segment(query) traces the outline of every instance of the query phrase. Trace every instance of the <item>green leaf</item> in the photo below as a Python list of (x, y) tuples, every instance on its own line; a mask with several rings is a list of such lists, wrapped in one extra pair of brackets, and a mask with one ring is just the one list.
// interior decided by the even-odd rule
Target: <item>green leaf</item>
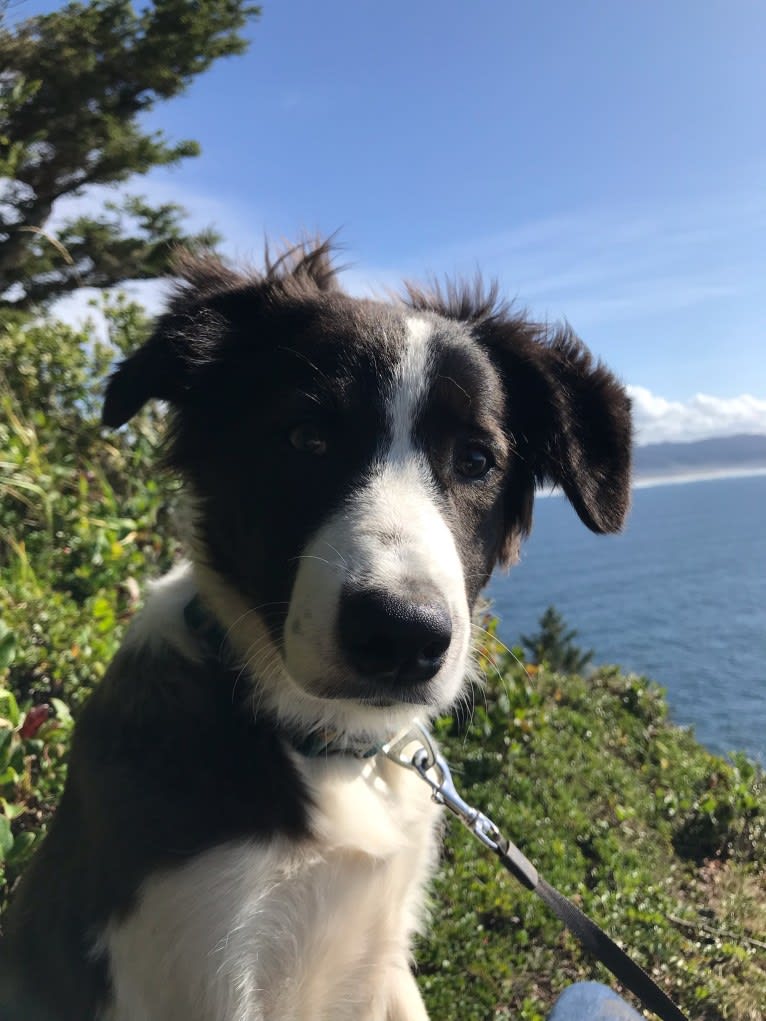
[(0, 725), (0, 768), (4, 768), (7, 763), (8, 751), (14, 732), (12, 728), (8, 726)]
[(6, 719), (11, 725), (14, 728), (18, 726), (20, 718), (20, 713), (17, 701), (12, 692), (6, 689), (0, 689), (0, 718)]
[(24, 831), (16, 836), (11, 849), (7, 852), (6, 859), (7, 864), (16, 867), (24, 863), (31, 854), (37, 841), (37, 834), (30, 831)]
[(0, 815), (0, 862), (4, 862), (8, 854), (13, 847), (14, 839), (9, 821), (4, 815)]
[(73, 719), (71, 711), (69, 707), (65, 702), (58, 698), (52, 698), (51, 703), (55, 710), (57, 719), (64, 725), (73, 725)]
[(14, 661), (16, 650), (16, 639), (15, 634), (8, 629), (1, 621), (0, 624), (0, 670), (6, 669)]
[(4, 798), (0, 798), (0, 814), (4, 814), (11, 821), (23, 814), (26, 810), (25, 804), (19, 803), (13, 803), (8, 801)]

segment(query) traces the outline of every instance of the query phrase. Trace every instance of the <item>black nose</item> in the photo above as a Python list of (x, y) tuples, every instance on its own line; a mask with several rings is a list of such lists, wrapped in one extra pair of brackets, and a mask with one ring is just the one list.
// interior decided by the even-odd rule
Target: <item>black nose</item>
[(447, 607), (438, 602), (412, 603), (377, 590), (347, 590), (342, 594), (339, 621), (340, 640), (347, 659), (360, 673), (380, 679), (411, 683), (424, 681), (433, 677), (441, 667), (450, 644), (452, 633), (451, 618)]

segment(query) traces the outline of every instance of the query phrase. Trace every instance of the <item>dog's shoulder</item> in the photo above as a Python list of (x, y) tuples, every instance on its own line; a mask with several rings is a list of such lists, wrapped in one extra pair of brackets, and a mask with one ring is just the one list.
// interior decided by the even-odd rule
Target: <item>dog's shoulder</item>
[(58, 810), (40, 850), (22, 880), (7, 919), (7, 947), (19, 975), (31, 973), (31, 963), (59, 979), (59, 1016), (91, 1016), (93, 1004), (104, 995), (109, 982), (98, 949), (100, 931), (135, 911), (143, 887), (153, 876), (174, 871), (220, 845), (281, 835), (296, 840), (308, 833), (310, 792), (279, 736), (266, 718), (255, 713), (244, 692), (239, 699), (236, 674), (196, 652), (181, 631), (186, 582), (179, 574), (157, 589), (142, 612), (150, 621), (139, 619), (79, 715), (71, 750), (67, 782)]

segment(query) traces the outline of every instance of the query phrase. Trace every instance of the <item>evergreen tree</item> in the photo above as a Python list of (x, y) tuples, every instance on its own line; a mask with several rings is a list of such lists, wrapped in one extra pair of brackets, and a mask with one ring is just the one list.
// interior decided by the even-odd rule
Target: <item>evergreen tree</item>
[(578, 633), (575, 629), (567, 629), (565, 621), (553, 606), (549, 606), (540, 619), (538, 632), (530, 636), (522, 635), (521, 641), (533, 662), (538, 664), (545, 663), (553, 670), (564, 673), (582, 673), (593, 659), (594, 651), (582, 649), (573, 642)]
[(157, 166), (174, 164), (199, 152), (198, 144), (190, 139), (171, 143), (162, 132), (144, 130), (140, 119), (159, 102), (179, 95), (218, 58), (243, 52), (247, 44), (240, 31), (260, 10), (245, 0), (153, 0), (135, 9), (130, 0), (82, 0), (11, 26), (0, 5), (0, 312), (38, 306), (80, 286), (108, 287), (126, 279), (154, 277), (167, 270), (169, 254), (176, 244), (210, 244), (216, 240), (211, 231), (188, 237), (181, 228), (182, 209), (174, 203), (152, 206), (136, 195), (105, 204), (102, 215), (77, 217), (53, 233), (46, 228), (57, 201), (95, 185), (118, 185)]

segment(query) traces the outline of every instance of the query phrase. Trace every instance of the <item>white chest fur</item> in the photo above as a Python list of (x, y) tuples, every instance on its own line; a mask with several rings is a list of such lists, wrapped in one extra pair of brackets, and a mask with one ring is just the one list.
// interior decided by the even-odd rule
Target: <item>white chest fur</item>
[(437, 811), (420, 779), (380, 757), (363, 762), (337, 757), (324, 761), (304, 760), (301, 765), (315, 798), (312, 839), (298, 844), (281, 838), (236, 842), (211, 849), (178, 869), (150, 877), (143, 885), (137, 907), (126, 920), (108, 927), (98, 944), (109, 956), (114, 998), (104, 1021), (400, 1021), (426, 1017), (408, 971), (410, 939), (423, 914), (424, 886), (435, 861)]

